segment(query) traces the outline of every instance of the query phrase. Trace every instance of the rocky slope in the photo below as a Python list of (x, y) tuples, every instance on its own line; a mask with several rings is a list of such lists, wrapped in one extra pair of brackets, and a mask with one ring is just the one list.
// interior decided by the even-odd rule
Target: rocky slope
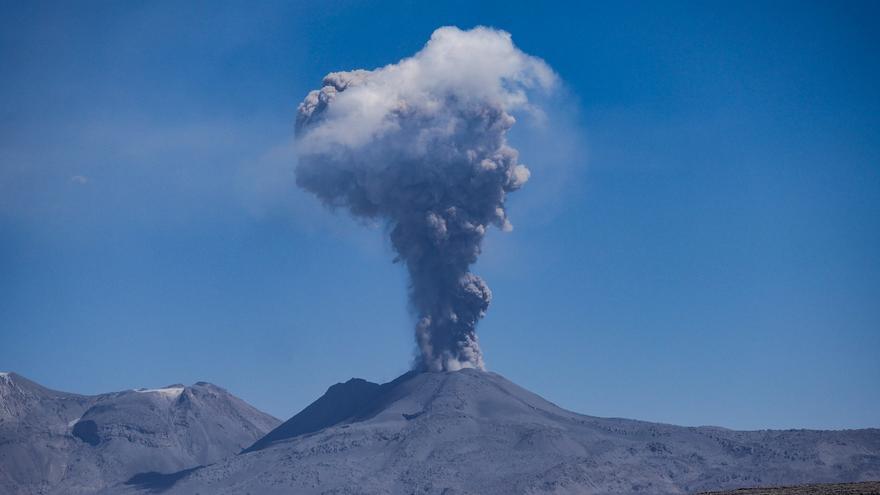
[(276, 419), (259, 411), (217, 386), (202, 382), (189, 386), (175, 385), (159, 389), (144, 389), (90, 396), (71, 394), (48, 389), (13, 373), (1, 373), (0, 378), (0, 494), (61, 494), (92, 493), (146, 471), (176, 471), (217, 461), (240, 451), (280, 423)]
[(205, 467), (167, 476), (140, 477), (106, 492), (160, 490), (172, 494), (258, 494), (508, 494), (531, 493), (583, 494), (616, 493), (693, 493), (699, 491), (750, 486), (880, 479), (880, 430), (818, 431), (735, 431), (714, 427), (683, 427), (621, 419), (589, 417), (566, 411), (493, 373), (467, 370), (450, 373), (409, 373), (383, 386), (356, 379), (330, 388), (326, 395), (254, 444), (246, 452)]

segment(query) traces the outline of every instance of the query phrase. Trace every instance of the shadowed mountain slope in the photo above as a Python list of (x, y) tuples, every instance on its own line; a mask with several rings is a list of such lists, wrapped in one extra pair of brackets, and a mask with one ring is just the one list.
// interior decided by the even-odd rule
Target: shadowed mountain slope
[(401, 382), (413, 376), (414, 372), (410, 372), (389, 383), (380, 385), (355, 377), (344, 383), (339, 383), (330, 387), (325, 394), (302, 411), (260, 439), (242, 453), (260, 450), (275, 442), (318, 431), (345, 421), (354, 421), (366, 418), (382, 405), (382, 399)]

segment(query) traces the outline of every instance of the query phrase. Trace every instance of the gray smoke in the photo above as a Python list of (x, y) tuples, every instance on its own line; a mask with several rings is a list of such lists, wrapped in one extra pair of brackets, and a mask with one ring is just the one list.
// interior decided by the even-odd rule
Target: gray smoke
[(557, 78), (547, 64), (516, 49), (508, 33), (481, 27), (466, 31), (446, 26), (435, 31), (426, 46), (414, 56), (379, 69), (331, 73), (324, 78), (322, 89), (311, 91), (299, 106), (297, 121), (297, 185), (317, 195), (329, 207), (346, 209), (356, 217), (388, 221), (392, 245), (410, 274), (410, 302), (417, 315), (416, 336), (420, 352), (417, 367), (429, 370), (455, 370), (465, 367), (484, 368), (475, 327), (488, 308), (492, 295), (484, 280), (468, 271), (480, 253), (481, 243), (489, 225), (511, 230), (504, 206), (506, 195), (520, 188), (529, 179), (529, 170), (518, 162), (518, 152), (506, 142), (506, 133), (516, 121), (510, 111), (537, 112), (526, 97), (531, 90), (552, 88)]

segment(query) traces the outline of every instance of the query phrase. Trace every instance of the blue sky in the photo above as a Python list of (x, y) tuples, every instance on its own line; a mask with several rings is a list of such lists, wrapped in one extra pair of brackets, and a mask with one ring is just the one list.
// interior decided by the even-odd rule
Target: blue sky
[(522, 51), (545, 59), (565, 81), (565, 92), (553, 106), (553, 133), (518, 127), (510, 138), (534, 173), (529, 184), (510, 198), (513, 233), (491, 232), (475, 271), (489, 282), (496, 298), (478, 330), (489, 368), (575, 412), (693, 425), (712, 424), (738, 428), (832, 428), (880, 426), (880, 58), (876, 4), (835, 2), (584, 4), (443, 3), (349, 2), (324, 3), (144, 2), (70, 3), (6, 2), (0, 21), (0, 369), (15, 371), (53, 388), (88, 393), (207, 379), (280, 417), (289, 417), (334, 383), (355, 376), (384, 382), (407, 370), (413, 354), (412, 321), (406, 310), (406, 280), (381, 229), (329, 213), (294, 185), (292, 137), (296, 105), (327, 71), (380, 67), (417, 52), (436, 27), (488, 25), (509, 31)]

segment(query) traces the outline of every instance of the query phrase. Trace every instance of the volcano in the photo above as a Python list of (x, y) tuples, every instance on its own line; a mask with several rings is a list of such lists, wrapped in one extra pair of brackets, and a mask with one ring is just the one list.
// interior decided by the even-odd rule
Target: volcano
[[(684, 427), (624, 419), (591, 417), (567, 411), (493, 373), (466, 369), (455, 372), (411, 372), (383, 385), (355, 379), (332, 386), (325, 395), (243, 451), (211, 465), (163, 477), (133, 478), (126, 486), (131, 493), (147, 490), (172, 494), (220, 493), (287, 494), (511, 494), (526, 493), (593, 494), (620, 493), (686, 493), (735, 487), (880, 479), (880, 429), (831, 431), (801, 430), (735, 431), (718, 427)], [(118, 493), (120, 486), (106, 493)]]

